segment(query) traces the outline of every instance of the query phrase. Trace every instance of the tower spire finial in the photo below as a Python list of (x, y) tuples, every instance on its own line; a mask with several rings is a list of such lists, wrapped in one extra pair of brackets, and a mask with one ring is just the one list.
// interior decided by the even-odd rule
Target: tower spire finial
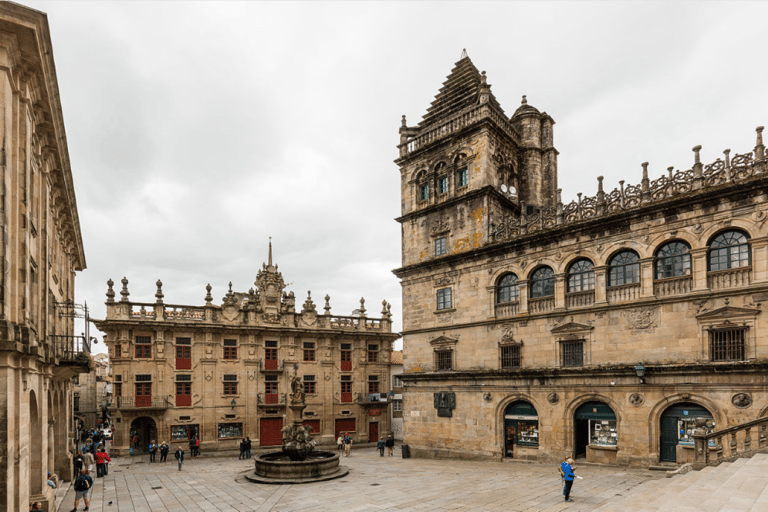
[(269, 238), (269, 249), (268, 262), (268, 266), (272, 267), (272, 252), (271, 235)]
[(463, 49), (461, 54), (460, 59), (461, 60), (468, 57), (468, 55), (466, 49)]

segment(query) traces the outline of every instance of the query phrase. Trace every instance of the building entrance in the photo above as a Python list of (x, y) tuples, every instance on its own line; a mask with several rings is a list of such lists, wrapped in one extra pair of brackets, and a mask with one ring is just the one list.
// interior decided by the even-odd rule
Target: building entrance
[(574, 458), (586, 458), (588, 446), (594, 446), (613, 447), (617, 446), (618, 436), (618, 431), (615, 413), (607, 404), (597, 401), (584, 403), (576, 411), (574, 419)]
[(504, 417), (504, 457), (511, 458), (519, 457), (521, 449), (525, 447), (538, 448), (539, 437), (538, 436), (538, 417), (536, 409), (529, 402), (521, 401), (511, 403), (505, 410)]
[(138, 445), (134, 444), (134, 450), (148, 451), (150, 441), (157, 439), (157, 434), (155, 421), (148, 417), (140, 417), (132, 421), (130, 429), (132, 438), (131, 443), (133, 440), (134, 434), (138, 436)]
[(712, 415), (706, 408), (694, 403), (680, 403), (667, 408), (662, 414), (660, 421), (660, 461), (667, 462), (677, 462), (677, 452), (678, 446), (693, 446), (694, 442), (692, 436), (696, 418), (702, 418), (706, 419), (706, 430), (710, 432), (714, 429), (714, 419)]

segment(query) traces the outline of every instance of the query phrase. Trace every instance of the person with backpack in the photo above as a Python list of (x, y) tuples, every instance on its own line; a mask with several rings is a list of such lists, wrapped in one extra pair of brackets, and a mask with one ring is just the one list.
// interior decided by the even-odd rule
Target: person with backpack
[(167, 456), (169, 452), (169, 446), (165, 443), (167, 442), (163, 441), (159, 448), (160, 452), (160, 462), (166, 462)]
[(182, 445), (179, 445), (177, 450), (175, 453), (175, 457), (178, 463), (178, 470), (181, 471), (182, 469), (182, 465), (184, 458), (184, 452), (181, 446)]
[(150, 459), (150, 463), (152, 463), (156, 462), (156, 454), (158, 446), (157, 445), (154, 439), (150, 443), (149, 447)]
[(74, 489), (76, 493), (75, 498), (74, 507), (71, 512), (76, 512), (81, 497), (84, 501), (85, 505), (84, 511), (89, 509), (89, 492), (93, 485), (93, 481), (91, 477), (87, 475), (86, 470), (80, 470), (80, 472), (74, 483)]
[(562, 463), (560, 467), (561, 475), (563, 476), (564, 484), (563, 492), (564, 496), (566, 502), (574, 502), (570, 497), (570, 493), (573, 482), (575, 477), (574, 472), (573, 463), (573, 459), (567, 457)]

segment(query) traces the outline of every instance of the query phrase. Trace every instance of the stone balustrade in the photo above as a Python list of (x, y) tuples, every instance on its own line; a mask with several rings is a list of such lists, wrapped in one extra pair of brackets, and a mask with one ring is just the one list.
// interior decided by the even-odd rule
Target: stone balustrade
[[(700, 470), (707, 466), (716, 466), (723, 462), (729, 462), (741, 457), (749, 457), (758, 452), (768, 451), (768, 416), (709, 433), (693, 433), (695, 448), (695, 461), (692, 467), (696, 470)], [(711, 441), (714, 441), (715, 450), (710, 450)], [(696, 427), (704, 427), (698, 423)]]

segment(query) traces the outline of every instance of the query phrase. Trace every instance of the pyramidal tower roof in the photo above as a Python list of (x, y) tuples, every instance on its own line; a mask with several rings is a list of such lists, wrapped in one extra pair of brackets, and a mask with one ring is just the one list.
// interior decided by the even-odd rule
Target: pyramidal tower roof
[[(425, 126), (440, 118), (441, 118), (470, 106), (478, 105), (480, 90), (484, 77), (474, 65), (464, 49), (461, 59), (457, 62), (425, 114), (418, 126)], [(501, 106), (491, 92), (489, 103), (503, 114)]]

